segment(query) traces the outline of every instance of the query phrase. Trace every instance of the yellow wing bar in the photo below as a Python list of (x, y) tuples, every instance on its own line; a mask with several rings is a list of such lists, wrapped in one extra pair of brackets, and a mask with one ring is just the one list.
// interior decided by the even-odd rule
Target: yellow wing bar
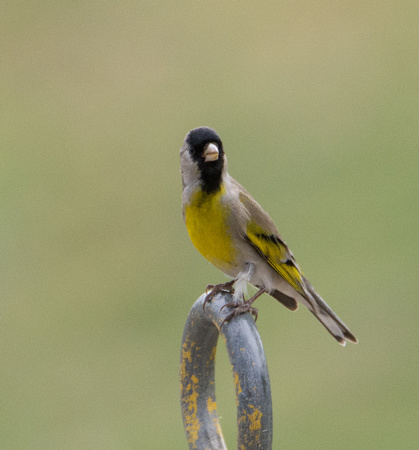
[(299, 293), (304, 294), (302, 278), (301, 272), (298, 267), (286, 245), (278, 236), (265, 234), (260, 226), (253, 224), (249, 224), (247, 231), (247, 239), (259, 253), (277, 273)]

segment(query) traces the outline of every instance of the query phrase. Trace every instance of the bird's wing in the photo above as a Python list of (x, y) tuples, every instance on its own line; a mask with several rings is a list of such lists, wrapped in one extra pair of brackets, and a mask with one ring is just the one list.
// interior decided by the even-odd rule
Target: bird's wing
[[(317, 293), (302, 273), (292, 253), (283, 240), (270, 217), (243, 187), (239, 192), (239, 200), (247, 212), (247, 226), (244, 232), (245, 239), (278, 274), (301, 295), (298, 298), (334, 337), (341, 345), (345, 345), (347, 340), (357, 344), (357, 339)], [(297, 309), (296, 299), (292, 302), (289, 297), (284, 300), (280, 291), (274, 291), (271, 295), (290, 309), (293, 310)]]
[(249, 219), (245, 233), (245, 238), (249, 243), (285, 281), (293, 287), (297, 292), (306, 297), (304, 286), (303, 276), (299, 267), (292, 253), (280, 235), (272, 220), (269, 216), (255, 200), (251, 197), (249, 193), (242, 188), (239, 197), (241, 202), (245, 207), (249, 215)]

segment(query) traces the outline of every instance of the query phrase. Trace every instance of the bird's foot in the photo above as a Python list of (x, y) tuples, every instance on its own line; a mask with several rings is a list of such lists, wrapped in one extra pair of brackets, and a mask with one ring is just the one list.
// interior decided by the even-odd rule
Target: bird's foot
[(253, 316), (256, 322), (258, 315), (258, 309), (252, 307), (253, 299), (248, 300), (242, 303), (240, 302), (233, 302), (227, 303), (222, 306), (221, 310), (226, 307), (234, 308), (232, 312), (228, 314), (221, 324), (220, 330), (225, 323), (231, 321), (231, 319), (243, 313), (250, 312)]
[(227, 316), (220, 325), (220, 330), (225, 322), (229, 322), (233, 318), (243, 313), (250, 312), (254, 317), (256, 322), (258, 315), (258, 310), (252, 307), (252, 305), (257, 298), (267, 291), (265, 288), (261, 288), (255, 295), (248, 300), (241, 303), (237, 302), (231, 302), (224, 305), (221, 310), (225, 307), (230, 307), (235, 309), (229, 314)]
[(215, 285), (208, 285), (206, 289), (206, 297), (203, 304), (203, 309), (205, 312), (205, 307), (207, 302), (210, 302), (214, 297), (216, 295), (221, 292), (226, 292), (232, 294), (234, 294), (235, 290), (233, 286), (236, 281), (236, 279), (234, 279), (228, 282)]

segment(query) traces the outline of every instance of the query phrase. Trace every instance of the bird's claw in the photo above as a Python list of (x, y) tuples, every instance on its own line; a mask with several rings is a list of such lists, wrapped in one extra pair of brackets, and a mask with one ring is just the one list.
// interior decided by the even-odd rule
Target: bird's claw
[(258, 315), (258, 309), (252, 307), (250, 302), (245, 302), (241, 303), (235, 302), (230, 302), (222, 306), (220, 310), (221, 310), (226, 307), (233, 308), (234, 308), (232, 312), (226, 316), (222, 323), (221, 322), (220, 329), (221, 329), (224, 324), (225, 323), (231, 321), (231, 319), (239, 315), (244, 313), (249, 312), (252, 314), (255, 319), (255, 323), (257, 321)]
[(216, 295), (221, 292), (226, 292), (232, 294), (234, 294), (235, 290), (233, 286), (236, 280), (232, 280), (228, 282), (215, 285), (207, 285), (206, 290), (206, 297), (203, 304), (203, 308), (204, 312), (205, 310), (206, 303), (211, 301), (215, 296)]

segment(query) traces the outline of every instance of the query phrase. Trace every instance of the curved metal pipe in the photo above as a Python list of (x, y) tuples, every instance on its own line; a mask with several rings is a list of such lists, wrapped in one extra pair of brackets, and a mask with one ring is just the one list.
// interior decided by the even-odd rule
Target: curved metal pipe
[(205, 294), (198, 299), (190, 310), (185, 326), (182, 343), (180, 371), (181, 404), (184, 427), (188, 443), (190, 449), (226, 449), (217, 413), (215, 393), (215, 382), (214, 373), (217, 341), (220, 334), (224, 340), (232, 367), (237, 407), (237, 423), (238, 429), (237, 448), (249, 450), (254, 449), (270, 450), (272, 446), (272, 407), (270, 383), (266, 360), (261, 340), (254, 321), (249, 313), (241, 314), (222, 326), (220, 331), (220, 326), (229, 310), (228, 308), (220, 309), (227, 303), (232, 301), (232, 295), (224, 292), (217, 295), (203, 308)]

